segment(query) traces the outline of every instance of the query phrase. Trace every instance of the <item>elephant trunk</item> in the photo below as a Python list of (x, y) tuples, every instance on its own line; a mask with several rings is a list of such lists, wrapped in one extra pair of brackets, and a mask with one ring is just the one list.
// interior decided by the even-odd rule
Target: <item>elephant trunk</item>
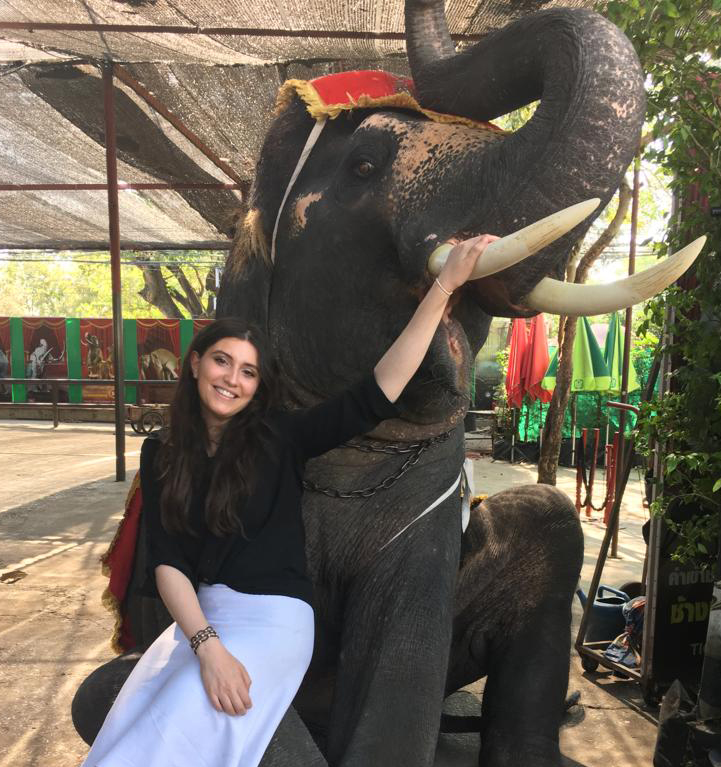
[[(540, 99), (536, 112), (524, 126), (497, 145), (493, 217), (482, 222), (499, 234), (506, 234), (528, 224), (536, 217), (595, 196), (605, 205), (615, 191), (638, 146), (645, 109), (645, 97), (641, 68), (631, 44), (618, 28), (592, 11), (554, 9), (527, 16), (490, 35), (473, 47), (455, 55), (442, 12), (443, 2), (406, 0), (406, 22), (408, 54), (419, 99), (425, 108), (486, 121)], [(484, 280), (483, 292), (487, 297), (498, 296), (497, 306), (491, 297), (489, 309), (499, 312), (519, 304), (544, 275), (561, 275), (572, 244), (580, 238), (592, 221), (588, 220), (526, 262)], [(435, 33), (437, 40), (426, 39)]]

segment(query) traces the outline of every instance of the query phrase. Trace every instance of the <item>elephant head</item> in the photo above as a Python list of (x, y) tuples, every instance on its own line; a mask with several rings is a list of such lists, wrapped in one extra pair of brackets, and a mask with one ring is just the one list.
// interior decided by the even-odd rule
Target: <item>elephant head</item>
[[(229, 260), (219, 298), (218, 315), (238, 314), (264, 327), (300, 404), (324, 398), (369, 370), (405, 325), (433, 279), (426, 265), (432, 251), (446, 239), (484, 233), (509, 234), (559, 209), (592, 197), (610, 200), (638, 145), (645, 106), (642, 72), (630, 43), (616, 27), (592, 11), (554, 9), (523, 18), (457, 54), (446, 27), (442, 0), (406, 0), (406, 30), (409, 59), (419, 105), (449, 117), (432, 118), (402, 105), (347, 109), (327, 123), (283, 204), (288, 184), (315, 121), (296, 92), (270, 126), (261, 153), (244, 226)], [(523, 262), (466, 285), (454, 296), (422, 366), (399, 401), (403, 424), (381, 426), (395, 436), (425, 436), (460, 419), (468, 404), (468, 368), (485, 339), (492, 316), (527, 316), (536, 312), (523, 301), (543, 278), (563, 274), (570, 249), (590, 224), (590, 219)], [(540, 99), (539, 105), (530, 121), (512, 135), (478, 124)], [(273, 261), (268, 255), (277, 225)]]

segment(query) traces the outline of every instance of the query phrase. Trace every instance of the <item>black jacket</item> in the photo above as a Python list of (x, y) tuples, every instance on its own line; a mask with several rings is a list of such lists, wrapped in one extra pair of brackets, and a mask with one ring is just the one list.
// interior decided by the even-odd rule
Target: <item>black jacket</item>
[(154, 569), (161, 564), (173, 566), (185, 574), (197, 589), (200, 583), (221, 583), (243, 593), (284, 595), (299, 598), (312, 604), (312, 587), (306, 572), (304, 531), (301, 513), (302, 481), (306, 461), (339, 445), (354, 436), (368, 432), (382, 420), (397, 416), (397, 410), (378, 386), (372, 374), (347, 390), (314, 407), (304, 410), (271, 412), (267, 419), (273, 435), (268, 455), (261, 459), (254, 493), (242, 504), (241, 515), (245, 532), (219, 538), (208, 531), (204, 519), (204, 508), (213, 468), (213, 458), (207, 458), (205, 465), (197, 467), (200, 479), (190, 507), (190, 521), (199, 536), (169, 534), (161, 525), (159, 500), (162, 486), (156, 475), (155, 460), (161, 441), (153, 438), (145, 439), (141, 451), (140, 470), (144, 517), (149, 536), (148, 572), (143, 594), (156, 595)]

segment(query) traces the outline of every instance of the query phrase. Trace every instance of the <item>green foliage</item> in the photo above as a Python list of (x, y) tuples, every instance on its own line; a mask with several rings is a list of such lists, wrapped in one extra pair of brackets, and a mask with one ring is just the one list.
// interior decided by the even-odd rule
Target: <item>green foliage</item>
[[(112, 316), (112, 298), (110, 264), (68, 263), (59, 253), (55, 259), (52, 255), (42, 254), (44, 261), (0, 261), (0, 277), (3, 287), (0, 297), (0, 316), (107, 317)], [(142, 273), (134, 266), (123, 266), (121, 270), (123, 313), (125, 318), (150, 317), (163, 317), (161, 313), (137, 295), (143, 286)], [(107, 254), (87, 254), (87, 260), (107, 259)]]
[(533, 115), (540, 101), (536, 101), (507, 114), (493, 120), (493, 123), (503, 130), (514, 132), (524, 125)]
[(512, 427), (512, 410), (508, 404), (505, 384), (508, 367), (510, 350), (510, 346), (506, 346), (497, 353), (496, 358), (500, 373), (500, 382), (495, 388), (494, 392), (495, 414), (495, 423), (497, 430), (506, 434), (510, 435)]
[[(721, 205), (721, 68), (717, 62), (721, 55), (721, 2), (717, 0), (665, 0), (648, 4), (639, 0), (610, 0), (604, 14), (624, 30), (636, 47), (647, 75), (648, 117), (655, 138), (645, 156), (660, 165), (671, 177), (670, 185), (679, 203), (679, 213), (668, 230), (667, 245), (677, 247), (706, 232), (710, 236), (696, 267), (696, 286), (690, 290), (672, 289), (648, 305), (638, 332), (659, 334), (669, 311), (672, 318), (668, 328), (673, 334), (667, 349), (675, 360), (671, 395), (643, 407), (638, 444), (648, 455), (656, 441), (662, 446), (666, 459), (663, 496), (654, 504), (653, 512), (664, 514), (683, 541), (676, 556), (703, 562), (716, 550), (721, 499), (721, 257), (721, 225), (709, 215), (709, 205)], [(687, 510), (684, 517), (676, 513), (679, 508)]]
[[(78, 253), (23, 252), (0, 259), (0, 277), (3, 287), (0, 303), (0, 316), (110, 317), (112, 313), (112, 295), (109, 256), (104, 252)], [(222, 266), (225, 254), (215, 251), (190, 251), (123, 253), (121, 271), (123, 317), (128, 318), (159, 318), (178, 315), (163, 312), (169, 305), (184, 316), (212, 316), (213, 307), (211, 293), (214, 289), (214, 266)], [(148, 301), (141, 294), (145, 289), (144, 270), (155, 268), (168, 293), (165, 305), (158, 298)]]

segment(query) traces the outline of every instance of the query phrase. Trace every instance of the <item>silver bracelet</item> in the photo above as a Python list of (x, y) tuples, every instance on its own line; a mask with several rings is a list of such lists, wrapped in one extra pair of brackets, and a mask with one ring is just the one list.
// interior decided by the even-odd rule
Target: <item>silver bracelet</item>
[(197, 656), (197, 650), (200, 644), (210, 638), (219, 638), (214, 628), (208, 625), (206, 628), (199, 630), (189, 641), (192, 650)]
[(435, 281), (435, 282), (442, 291), (444, 293), (449, 297), (453, 295), (453, 291), (449, 291), (442, 285), (437, 277), (436, 276)]

